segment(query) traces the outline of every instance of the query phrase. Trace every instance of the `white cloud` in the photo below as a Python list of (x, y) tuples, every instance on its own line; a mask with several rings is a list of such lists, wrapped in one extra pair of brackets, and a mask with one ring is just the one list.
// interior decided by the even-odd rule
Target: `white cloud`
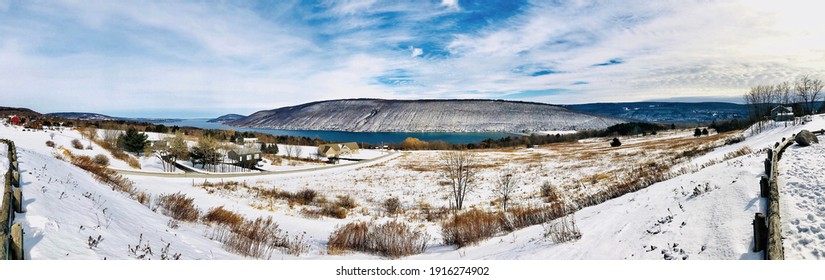
[(423, 55), (423, 49), (414, 47), (411, 47), (411, 57), (417, 57)]
[(458, 1), (459, 0), (442, 0), (442, 5), (448, 8), (455, 10), (459, 10), (460, 8)]
[[(29, 5), (21, 1), (21, 9), (36, 15), (0, 16), (0, 93), (12, 93), (8, 105), (32, 107), (42, 111), (78, 111), (121, 112), (145, 108), (170, 111), (197, 110), (216, 114), (233, 112), (244, 113), (324, 99), (359, 97), (410, 98), (500, 98), (530, 90), (569, 89), (556, 95), (527, 99), (555, 103), (572, 103), (602, 101), (630, 101), (681, 96), (736, 96), (752, 85), (790, 80), (802, 73), (825, 79), (822, 62), (825, 57), (825, 18), (803, 2), (748, 1), (702, 2), (684, 1), (656, 2), (643, 1), (603, 2), (580, 1), (559, 6), (540, 1), (525, 7), (521, 13), (472, 32), (457, 31), (442, 42), (453, 55), (434, 59), (434, 50), (416, 41), (432, 35), (418, 32), (429, 19), (451, 16), (437, 3), (427, 6), (407, 4), (378, 5), (371, 2), (335, 2), (323, 20), (335, 21), (330, 25), (312, 26), (226, 4), (215, 6), (186, 2), (112, 3), (63, 2), (53, 5)], [(414, 83), (393, 85), (377, 83), (376, 78), (399, 68), (413, 74)], [(374, 28), (381, 25), (375, 14), (399, 14), (398, 26)], [(86, 39), (118, 42), (118, 44), (98, 43), (94, 49), (83, 44)], [(622, 59), (622, 64), (593, 67), (613, 59)], [(554, 74), (530, 76), (541, 69), (553, 70)], [(588, 83), (570, 86), (580, 80)], [(520, 73), (514, 69), (532, 69)]]

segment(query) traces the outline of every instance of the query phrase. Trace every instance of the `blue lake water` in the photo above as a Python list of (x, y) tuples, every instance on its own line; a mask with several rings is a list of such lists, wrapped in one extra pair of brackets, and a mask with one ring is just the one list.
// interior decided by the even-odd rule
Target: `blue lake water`
[(354, 132), (332, 131), (308, 130), (284, 130), (240, 127), (231, 126), (220, 123), (215, 123), (207, 122), (209, 119), (185, 119), (178, 122), (158, 122), (155, 124), (162, 124), (166, 126), (186, 126), (207, 129), (215, 129), (232, 130), (244, 132), (248, 131), (265, 133), (275, 135), (301, 136), (302, 137), (316, 138), (337, 142), (354, 142), (374, 144), (389, 143), (396, 143), (401, 142), (408, 137), (412, 137), (420, 139), (424, 141), (443, 141), (451, 143), (471, 143), (478, 142), (490, 138), (497, 139), (509, 136), (516, 136), (516, 134), (497, 132)]

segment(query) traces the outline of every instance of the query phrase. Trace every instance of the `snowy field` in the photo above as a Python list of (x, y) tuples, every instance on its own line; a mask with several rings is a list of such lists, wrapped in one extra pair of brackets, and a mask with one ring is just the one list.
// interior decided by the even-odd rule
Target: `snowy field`
[[(421, 214), (422, 208), (437, 209), (449, 206), (444, 177), (439, 166), (440, 151), (395, 153), (377, 160), (338, 166), (326, 169), (256, 176), (239, 179), (196, 179), (129, 175), (137, 192), (152, 197), (147, 206), (97, 181), (88, 173), (55, 157), (55, 150), (46, 146), (47, 132), (22, 132), (19, 128), (0, 126), (0, 134), (17, 142), (27, 202), (23, 216), (27, 255), (35, 259), (137, 259), (131, 248), (149, 246), (155, 252), (152, 259), (161, 258), (161, 248), (169, 246), (166, 254), (180, 253), (182, 259), (230, 259), (242, 257), (226, 251), (221, 243), (206, 238), (215, 229), (199, 222), (181, 222), (175, 225), (151, 205), (160, 195), (178, 193), (191, 197), (201, 214), (221, 206), (248, 219), (271, 217), (291, 237), (301, 236), (307, 249), (298, 255), (275, 249), (269, 259), (380, 259), (380, 256), (357, 252), (331, 254), (326, 249), (327, 239), (336, 228), (353, 221), (397, 219), (429, 233), (429, 245), (424, 253), (406, 258), (415, 259), (760, 259), (762, 253), (752, 253), (752, 215), (765, 209), (765, 200), (759, 197), (758, 182), (765, 154), (762, 149), (804, 127), (776, 124), (758, 134), (751, 135), (743, 142), (724, 146), (724, 141), (736, 134), (722, 134), (695, 138), (688, 130), (645, 137), (623, 137), (621, 148), (609, 148), (608, 139), (590, 139), (576, 143), (561, 143), (530, 149), (519, 148), (475, 151), (478, 161), (478, 179), (465, 204), (472, 208), (496, 211), (500, 206), (493, 191), (495, 177), (504, 169), (513, 169), (520, 182), (512, 203), (525, 206), (542, 205), (538, 187), (546, 182), (559, 186), (572, 197), (586, 197), (603, 191), (633, 175), (633, 168), (659, 162), (667, 162), (674, 177), (639, 191), (579, 210), (575, 217), (582, 234), (581, 240), (556, 245), (545, 237), (542, 225), (531, 226), (459, 249), (444, 243), (439, 220), (429, 221)], [(357, 205), (344, 219), (306, 215), (319, 206), (294, 204), (260, 195), (265, 191), (296, 191), (312, 189), (331, 202), (340, 196), (351, 196)], [(382, 209), (382, 202), (391, 197), (400, 198), (404, 211), (396, 216), (388, 216)], [(59, 144), (74, 152), (68, 141), (80, 133), (65, 130)], [(382, 155), (379, 151), (362, 150), (363, 156), (370, 158)], [(813, 129), (823, 121), (821, 115), (803, 128)], [(791, 166), (794, 150), (789, 150), (784, 165)], [(682, 155), (685, 150), (702, 151), (689, 158)], [(783, 221), (790, 222), (788, 212), (783, 209)], [(817, 239), (816, 234), (802, 237)]]
[[(825, 176), (825, 137), (819, 136), (820, 144), (804, 147), (793, 144), (786, 150), (780, 163), (780, 211), (783, 225), (782, 233), (786, 259), (825, 259)], [(818, 128), (825, 128), (824, 124)]]

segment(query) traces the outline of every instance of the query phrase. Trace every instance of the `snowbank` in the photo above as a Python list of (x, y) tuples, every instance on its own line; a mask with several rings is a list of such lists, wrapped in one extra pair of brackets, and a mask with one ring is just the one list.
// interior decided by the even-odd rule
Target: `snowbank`
[(794, 144), (787, 148), (780, 163), (780, 174), (779, 178), (780, 190), (780, 210), (783, 227), (782, 232), (784, 251), (786, 259), (825, 259), (825, 176), (825, 141), (825, 137), (819, 136), (820, 144), (816, 144), (806, 147), (801, 147)]

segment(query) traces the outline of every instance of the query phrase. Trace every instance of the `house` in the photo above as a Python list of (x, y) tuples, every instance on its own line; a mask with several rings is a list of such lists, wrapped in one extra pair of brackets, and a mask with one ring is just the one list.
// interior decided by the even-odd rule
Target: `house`
[(771, 109), (771, 118), (775, 121), (789, 121), (794, 119), (793, 109), (791, 107), (781, 106), (783, 105), (779, 105)]
[(231, 163), (242, 167), (249, 168), (256, 165), (261, 159), (261, 152), (259, 148), (253, 147), (239, 147), (229, 151), (227, 154), (228, 159), (231, 159)]
[(331, 158), (335, 157), (339, 157), (343, 155), (351, 155), (360, 153), (358, 144), (354, 142), (348, 142), (346, 143), (341, 143), (325, 144), (319, 145), (318, 149), (317, 154), (323, 157)]
[(254, 144), (258, 142), (258, 138), (243, 138), (243, 144)]
[(10, 116), (10, 122), (15, 125), (19, 125), (21, 122), (21, 118), (17, 116)]

